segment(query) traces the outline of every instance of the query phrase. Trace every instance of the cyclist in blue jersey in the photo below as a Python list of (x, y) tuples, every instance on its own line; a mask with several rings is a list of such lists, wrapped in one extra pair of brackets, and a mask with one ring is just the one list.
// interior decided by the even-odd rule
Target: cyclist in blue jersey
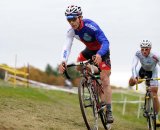
[[(129, 81), (129, 86), (134, 86), (137, 82), (138, 84), (138, 78), (142, 78), (146, 77), (151, 78), (157, 78), (158, 76), (158, 70), (157, 65), (159, 65), (160, 67), (160, 56), (157, 54), (151, 51), (152, 45), (150, 41), (148, 40), (143, 40), (140, 44), (140, 46), (141, 50), (138, 50), (135, 55), (133, 60), (132, 71), (132, 76)], [(153, 94), (156, 98), (155, 99), (155, 107), (157, 116), (156, 117), (156, 124), (159, 125), (160, 125), (160, 121), (158, 120), (159, 104), (158, 95), (157, 97), (158, 89), (158, 81), (156, 80), (154, 81), (150, 81), (151, 90)], [(139, 61), (141, 64), (141, 66), (139, 70), (137, 68)]]
[(110, 84), (111, 65), (110, 60), (109, 42), (104, 33), (98, 25), (93, 21), (89, 19), (83, 19), (82, 14), (81, 7), (73, 5), (70, 5), (66, 10), (65, 15), (67, 20), (71, 26), (67, 33), (66, 42), (63, 48), (61, 64), (59, 66), (59, 70), (62, 74), (65, 70), (64, 63), (65, 65), (67, 61), (70, 53), (74, 37), (75, 38), (79, 40), (86, 45), (86, 47), (79, 55), (77, 59), (77, 62), (82, 61), (84, 61), (88, 59), (92, 59), (94, 55), (95, 57), (94, 62), (98, 65), (101, 70), (101, 71), (100, 75), (104, 91), (105, 92), (100, 94), (100, 95), (102, 103), (106, 105), (108, 111), (107, 112), (107, 119), (109, 123), (113, 123), (114, 120), (112, 114), (111, 102), (112, 96), (112, 92)]

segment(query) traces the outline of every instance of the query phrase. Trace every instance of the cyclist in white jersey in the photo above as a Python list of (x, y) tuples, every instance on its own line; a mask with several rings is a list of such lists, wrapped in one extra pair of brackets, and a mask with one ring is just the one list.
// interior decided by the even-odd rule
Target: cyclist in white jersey
[[(158, 76), (158, 72), (157, 63), (160, 67), (160, 56), (155, 53), (151, 52), (152, 45), (150, 41), (148, 40), (143, 40), (140, 44), (141, 50), (137, 51), (134, 57), (132, 67), (132, 76), (129, 81), (129, 86), (134, 86), (137, 82), (138, 78), (144, 78), (146, 75), (149, 78), (157, 78)], [(153, 94), (156, 98), (155, 99), (157, 118), (156, 123), (158, 125), (160, 125), (160, 121), (158, 119), (159, 106), (159, 102), (157, 94), (158, 90), (158, 81), (156, 80), (152, 81), (150, 81), (151, 90)], [(141, 67), (137, 72), (137, 66), (140, 61), (141, 65)]]

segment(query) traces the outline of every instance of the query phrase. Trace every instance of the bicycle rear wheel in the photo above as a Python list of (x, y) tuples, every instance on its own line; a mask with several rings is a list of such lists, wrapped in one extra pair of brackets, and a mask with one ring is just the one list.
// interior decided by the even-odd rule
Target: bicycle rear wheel
[(96, 101), (94, 97), (93, 93), (91, 89), (91, 85), (90, 87), (88, 83), (87, 85), (86, 79), (82, 78), (81, 83), (80, 81), (80, 86), (78, 88), (79, 101), (80, 105), (81, 112), (86, 126), (88, 130), (97, 130), (98, 128), (98, 114), (96, 106)]
[(151, 130), (156, 130), (156, 115), (154, 105), (154, 99), (152, 95), (151, 95), (147, 97), (146, 101), (146, 105), (147, 117), (148, 129)]

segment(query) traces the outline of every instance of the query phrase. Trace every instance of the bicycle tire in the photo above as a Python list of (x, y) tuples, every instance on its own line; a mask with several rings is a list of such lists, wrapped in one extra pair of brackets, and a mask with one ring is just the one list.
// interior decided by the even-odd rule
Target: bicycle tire
[[(98, 112), (100, 117), (101, 121), (102, 124), (105, 129), (106, 130), (110, 130), (111, 129), (111, 125), (107, 123), (106, 114), (106, 108), (102, 109), (104, 110)], [(99, 82), (95, 80), (91, 81), (93, 82), (94, 88), (95, 89), (93, 89), (96, 102), (99, 107), (100, 107), (100, 99), (99, 95), (100, 89), (99, 91), (100, 86), (98, 85), (101, 85), (96, 82)]]
[(86, 126), (88, 130), (92, 130), (97, 129), (98, 125), (97, 123), (98, 119), (98, 112), (96, 112), (96, 103), (95, 99), (91, 90), (86, 82), (86, 79), (84, 78), (82, 78), (80, 83), (80, 87), (79, 85), (78, 90), (79, 102), (82, 115), (83, 118)]
[(148, 128), (150, 130), (156, 130), (156, 116), (154, 104), (154, 99), (151, 93), (150, 93), (148, 97), (147, 99), (146, 97), (146, 110), (148, 114), (147, 118)]
[[(103, 110), (98, 112), (100, 117), (101, 121), (102, 124), (105, 129), (106, 130), (110, 130), (111, 128), (111, 124), (107, 123), (106, 112), (106, 106)], [(99, 81), (93, 80), (92, 80), (94, 88), (94, 90), (93, 88), (95, 99), (98, 107), (99, 106), (100, 108), (100, 95), (99, 97), (100, 91), (100, 85), (99, 87), (100, 83), (98, 84), (97, 82)]]
[(100, 117), (102, 124), (105, 129), (106, 130), (111, 130), (111, 124), (107, 123), (106, 116), (106, 115), (105, 111), (104, 111), (100, 113)]

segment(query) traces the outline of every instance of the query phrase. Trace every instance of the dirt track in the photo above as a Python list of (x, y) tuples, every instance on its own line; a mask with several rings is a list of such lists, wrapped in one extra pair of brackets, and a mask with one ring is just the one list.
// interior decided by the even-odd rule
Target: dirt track
[[(0, 86), (0, 130), (86, 130), (86, 129), (80, 110), (77, 95), (62, 92), (43, 90), (38, 89), (16, 88), (1, 88)], [(134, 120), (134, 127), (133, 125), (133, 121), (131, 120), (126, 119), (119, 114), (119, 106), (115, 107), (117, 112), (115, 115), (115, 121), (112, 127), (112, 130), (146, 130), (146, 127), (138, 121), (136, 123)], [(99, 122), (100, 126), (99, 130), (105, 130)]]

